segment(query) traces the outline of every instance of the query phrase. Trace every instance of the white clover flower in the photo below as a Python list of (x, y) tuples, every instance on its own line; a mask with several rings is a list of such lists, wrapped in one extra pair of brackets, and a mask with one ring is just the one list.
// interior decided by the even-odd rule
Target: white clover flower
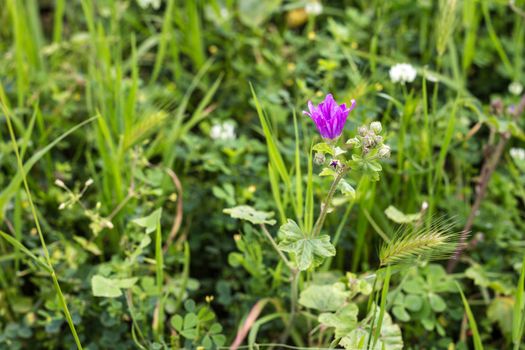
[(511, 148), (509, 152), (512, 158), (517, 161), (524, 161), (525, 159), (525, 149), (521, 148)]
[(516, 95), (520, 95), (523, 91), (523, 86), (520, 82), (516, 81), (515, 81), (509, 85), (508, 90), (511, 94)]
[(315, 16), (320, 15), (323, 11), (323, 7), (321, 3), (316, 1), (311, 1), (306, 4), (304, 9), (307, 14), (310, 14)]
[(159, 9), (161, 4), (161, 0), (136, 0), (137, 4), (143, 9), (145, 9), (150, 6), (154, 9), (157, 10)]
[(391, 67), (389, 74), (392, 82), (397, 83), (401, 83), (403, 84), (408, 82), (410, 83), (414, 81), (416, 77), (417, 73), (415, 69), (412, 65), (405, 63), (400, 63), (402, 64), (397, 64)]
[(215, 140), (232, 140), (236, 138), (235, 129), (234, 125), (229, 122), (225, 122), (221, 124), (217, 124), (213, 125), (210, 131), (210, 137)]

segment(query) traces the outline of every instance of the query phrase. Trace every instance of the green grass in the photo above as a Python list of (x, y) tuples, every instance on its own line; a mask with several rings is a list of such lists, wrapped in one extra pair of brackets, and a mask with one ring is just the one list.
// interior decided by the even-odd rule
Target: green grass
[[(318, 15), (313, 1), (163, 0), (159, 8), (135, 0), (79, 1), (4, 0), (0, 9), (0, 251), (0, 348), (23, 349), (38, 341), (42, 348), (108, 348), (110, 338), (123, 349), (217, 348), (230, 345), (253, 306), (261, 300), (272, 300), (276, 310), (264, 309), (247, 330), (242, 347), (326, 348), (347, 345), (359, 338), (363, 347), (397, 349), (383, 334), (403, 334), (404, 347), (445, 349), (473, 344), (474, 348), (521, 348), (523, 332), (525, 161), (508, 150), (524, 148), (523, 113), (517, 115), (522, 97), (508, 90), (512, 82), (524, 85), (525, 1), (467, 0), (411, 1), (324, 1)], [(353, 159), (342, 178), (324, 176), (314, 146), (321, 141), (312, 121), (302, 113), (310, 99), (315, 105), (331, 92), (340, 104), (356, 98), (357, 107), (350, 115), (340, 145), (358, 134), (358, 127), (380, 120), (385, 144), (391, 146), (391, 157), (372, 164)], [(503, 139), (506, 143), (474, 220), (466, 246), (453, 273), (440, 275), (457, 239), (450, 232), (462, 232), (481, 187), (482, 169)], [(233, 221), (222, 210), (245, 204), (277, 220), (275, 225)], [(389, 77), (390, 67), (405, 61), (418, 71), (415, 81), (396, 85)], [(92, 292), (91, 280), (96, 274), (116, 283), (110, 291), (119, 297), (99, 297)], [(279, 227), (291, 220), (297, 222), (299, 239), (285, 251)], [(151, 233), (132, 221), (162, 208), (162, 214)], [(322, 285), (333, 297), (309, 301), (308, 287)], [(212, 138), (212, 130), (225, 124), (234, 125), (234, 138)], [(450, 228), (433, 235), (435, 217), (449, 218)], [(309, 258), (315, 263), (303, 271), (296, 268), (300, 253)], [(345, 306), (354, 304), (367, 315), (340, 314)], [(339, 306), (325, 309), (316, 302), (344, 300)], [(361, 154), (361, 149), (346, 149), (345, 158)], [(355, 196), (345, 196), (342, 186), (355, 188)], [(121, 288), (117, 282), (131, 279), (136, 282)], [(397, 217), (384, 211), (390, 206), (397, 208)], [(65, 186), (53, 185), (58, 178)]]

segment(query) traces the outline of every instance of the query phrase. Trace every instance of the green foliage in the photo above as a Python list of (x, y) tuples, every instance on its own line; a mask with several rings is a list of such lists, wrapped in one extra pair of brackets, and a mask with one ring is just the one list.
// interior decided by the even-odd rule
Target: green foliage
[(316, 267), (322, 264), (327, 257), (335, 256), (335, 248), (330, 242), (330, 236), (326, 235), (322, 235), (318, 237), (310, 237), (300, 229), (298, 225), (292, 220), (288, 218), (288, 222), (280, 227), (278, 234), (280, 240), (278, 248), (285, 252), (291, 253), (295, 259), (296, 266), (301, 271), (307, 270), (311, 267)]
[(403, 224), (412, 223), (418, 221), (421, 217), (421, 213), (407, 214), (405, 214), (393, 206), (391, 205), (385, 209), (385, 215), (391, 220), (398, 224)]
[[(524, 241), (525, 165), (523, 107), (525, 40), (524, 1), (468, 0), (413, 1), (151, 0), (97, 0), (65, 1), (5, 0), (0, 7), (0, 290), (0, 349), (175, 349), (237, 347), (385, 349), (450, 349), (481, 348), (518, 350), (523, 347), (524, 313)], [(302, 114), (309, 100), (316, 104), (329, 92), (341, 103), (357, 100), (339, 140), (320, 139), (310, 118)], [(390, 69), (403, 62), (414, 67), (415, 80), (391, 80)], [(463, 250), (449, 274), (442, 265), (426, 261), (449, 257), (458, 246)], [(456, 246), (465, 226), (469, 232), (465, 242)], [(440, 223), (435, 217), (454, 218)]]
[(236, 207), (223, 210), (224, 213), (228, 214), (232, 217), (238, 219), (249, 221), (253, 224), (264, 224), (273, 225), (277, 222), (271, 218), (275, 215), (272, 213), (258, 211), (253, 208), (249, 206), (238, 206)]
[(312, 285), (304, 289), (301, 293), (299, 303), (304, 306), (310, 308), (320, 311), (336, 311), (340, 309), (341, 305), (343, 305), (349, 293), (345, 291), (345, 285), (339, 282), (332, 285)]
[(118, 297), (122, 295), (122, 289), (129, 289), (137, 282), (137, 278), (117, 279), (107, 278), (103, 276), (99, 275), (94, 275), (91, 280), (91, 283), (93, 295), (99, 297), (114, 298)]

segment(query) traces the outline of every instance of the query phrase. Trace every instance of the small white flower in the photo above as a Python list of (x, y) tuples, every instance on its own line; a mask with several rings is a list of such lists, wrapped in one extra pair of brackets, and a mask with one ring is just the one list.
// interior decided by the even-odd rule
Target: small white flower
[(235, 128), (233, 124), (229, 123), (224, 123), (223, 126), (223, 139), (235, 139), (236, 135), (235, 134)]
[(89, 178), (85, 183), (85, 185), (83, 186), (87, 187), (91, 186), (94, 182), (95, 181), (91, 178)]
[(520, 82), (516, 81), (515, 81), (511, 83), (508, 88), (509, 92), (514, 95), (520, 95), (523, 91), (523, 86)]
[(514, 160), (520, 161), (524, 161), (525, 159), (525, 149), (521, 148), (511, 148), (509, 153)]
[(304, 9), (306, 13), (309, 14), (316, 16), (321, 14), (323, 10), (323, 7), (321, 3), (316, 1), (311, 1), (306, 4)]
[(417, 73), (415, 69), (412, 65), (405, 63), (400, 63), (402, 64), (397, 64), (391, 67), (389, 74), (392, 82), (397, 83), (401, 83), (403, 84), (408, 82), (412, 82), (415, 80)]
[(161, 4), (161, 0), (136, 0), (138, 5), (143, 9), (145, 9), (150, 6), (154, 9), (157, 10), (159, 9)]
[(210, 137), (215, 140), (232, 140), (236, 138), (235, 129), (234, 125), (232, 123), (226, 122), (225, 123), (213, 125), (210, 131)]
[(222, 125), (218, 124), (214, 125), (213, 125), (210, 132), (210, 137), (215, 140), (220, 138), (222, 134)]

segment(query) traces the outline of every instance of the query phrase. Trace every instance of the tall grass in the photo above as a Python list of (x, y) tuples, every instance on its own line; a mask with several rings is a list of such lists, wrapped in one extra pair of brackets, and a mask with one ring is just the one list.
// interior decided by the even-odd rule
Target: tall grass
[[(19, 150), (11, 119), (11, 112), (7, 107), (6, 103), (3, 98), (3, 93), (0, 93), (0, 103), (2, 111), (6, 119), (9, 133), (15, 154), (17, 162), (18, 169), (20, 173), (24, 187), (29, 203), (31, 211), (36, 227), (45, 260), (46, 269), (52, 279), (54, 287), (58, 297), (60, 306), (63, 312), (75, 341), (76, 345), (79, 350), (83, 349), (69, 310), (66, 300), (59, 283), (58, 278), (52, 264), (49, 252), (40, 223), (30, 190), (26, 175), (26, 170), (23, 164)], [(9, 242), (26, 254), (34, 260), (39, 260), (27, 250), (19, 241), (8, 239)], [(8, 235), (1, 233), (4, 238)]]

